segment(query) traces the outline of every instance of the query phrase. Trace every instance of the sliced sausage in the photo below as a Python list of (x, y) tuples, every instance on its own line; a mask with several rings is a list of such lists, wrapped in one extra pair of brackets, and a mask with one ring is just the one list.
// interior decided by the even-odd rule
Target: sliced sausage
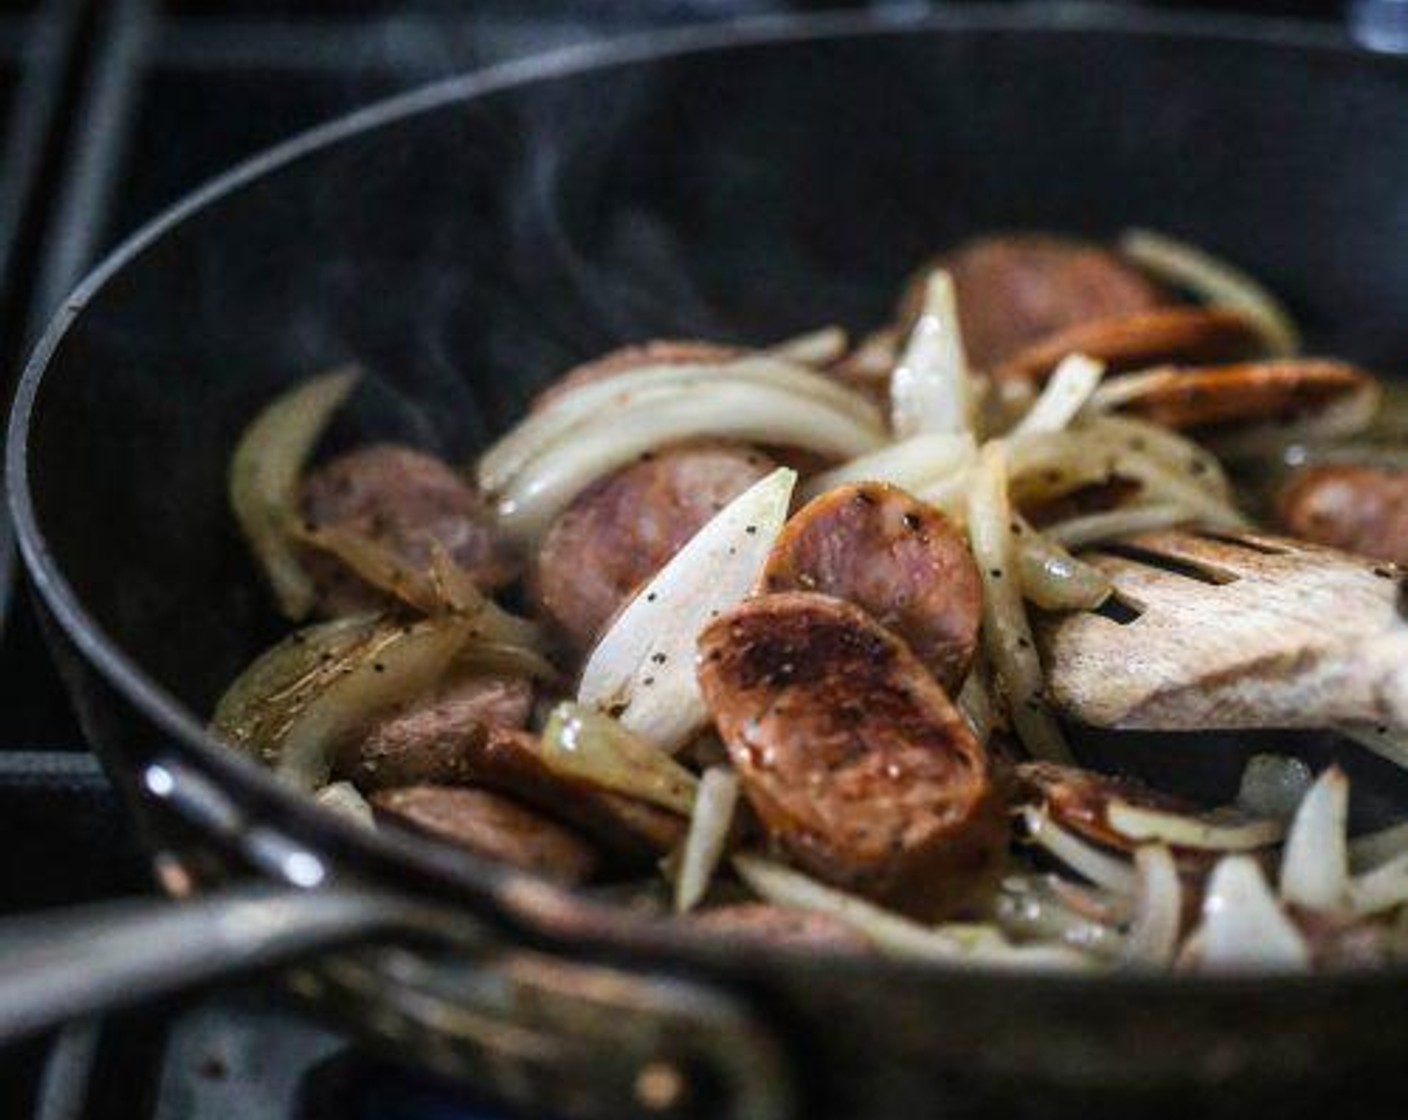
[(1330, 405), (1356, 395), (1376, 393), (1376, 382), (1371, 375), (1345, 362), (1314, 359), (1257, 362), (1198, 368), (1171, 368), (1152, 371), (1138, 380), (1138, 392), (1120, 402), (1119, 410), (1176, 430), (1204, 430), (1241, 424), (1286, 422), (1316, 413)]
[(528, 718), (533, 700), (533, 687), (526, 679), (506, 677), (476, 677), (438, 689), (401, 712), (382, 718), (345, 752), (339, 769), (360, 789), (371, 790), (421, 784), (454, 785), (471, 782), (477, 773), (476, 760), (484, 749), (490, 727), (522, 728)]
[(927, 919), (962, 911), (987, 899), (1002, 868), (1008, 831), (1004, 800), (986, 753), (933, 677), (908, 647), (859, 608), (822, 594), (791, 592), (755, 598), (724, 614), (701, 635), (699, 681), (749, 800), (770, 836), (799, 866), (823, 880)]
[(672, 447), (647, 456), (585, 489), (552, 525), (538, 550), (530, 583), (536, 606), (578, 652), (589, 649), (607, 622), (642, 582), (657, 572), (722, 507), (773, 469), (773, 463), (761, 453), (730, 444), (701, 443)]
[(1096, 244), (1044, 234), (1034, 233), (990, 236), (969, 241), (931, 263), (910, 282), (902, 301), (899, 321), (911, 324), (921, 310), (927, 276), (937, 266), (948, 270), (953, 279), (964, 344), (970, 361), (979, 369), (992, 369), (1051, 334), (1094, 321), (1146, 311), (1168, 302), (1166, 294), (1123, 258)]
[(869, 942), (855, 930), (838, 919), (825, 914), (758, 902), (732, 904), (698, 912), (685, 919), (693, 927), (724, 937), (760, 942), (777, 946), (869, 952)]
[(371, 804), (384, 818), (458, 847), (570, 885), (587, 881), (595, 871), (598, 863), (596, 852), (577, 834), (506, 797), (480, 789), (421, 785), (375, 793)]
[[(336, 527), (379, 541), (419, 571), (429, 567), (433, 539), (486, 591), (505, 585), (517, 574), (510, 551), (494, 532), (491, 510), (478, 492), (440, 459), (408, 447), (383, 444), (364, 447), (337, 457), (312, 470), (302, 482), (302, 513), (311, 527)], [(387, 601), (382, 593), (365, 584), (336, 559), (318, 550), (308, 549), (305, 560), (318, 591), (320, 612), (332, 616), (383, 607)]]
[(855, 603), (903, 639), (951, 694), (961, 685), (971, 665), (978, 638), (982, 605), (981, 578), (965, 540), (942, 513), (895, 487), (880, 482), (841, 486), (815, 498), (789, 520), (767, 562), (762, 585), (769, 591), (803, 590), (820, 592)]
[(1218, 307), (1169, 307), (1082, 323), (1050, 335), (1017, 353), (993, 369), (997, 379), (1041, 382), (1068, 355), (1079, 352), (1104, 363), (1112, 373), (1175, 363), (1194, 364), (1235, 361), (1256, 356), (1262, 349), (1261, 337), (1250, 321), (1235, 311)]
[(1408, 566), (1408, 470), (1346, 465), (1324, 465), (1304, 468), (1295, 473), (1278, 496), (1277, 506), (1279, 519), (1288, 532), (1304, 539)]
[(739, 357), (745, 352), (740, 348), (702, 341), (682, 340), (655, 340), (641, 344), (625, 346), (574, 367), (539, 393), (532, 402), (531, 410), (537, 411), (575, 388), (649, 365), (664, 365), (727, 362)]

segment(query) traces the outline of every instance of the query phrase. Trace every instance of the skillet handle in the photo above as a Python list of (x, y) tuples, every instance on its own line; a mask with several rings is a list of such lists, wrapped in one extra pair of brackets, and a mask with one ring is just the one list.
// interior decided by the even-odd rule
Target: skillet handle
[(114, 1010), (199, 987), (212, 981), (272, 968), (326, 950), (384, 934), (413, 932), (424, 926), (415, 907), (401, 900), (351, 887), (331, 885), (314, 891), (250, 883), (182, 902), (148, 899), (93, 904), (0, 921), (0, 1046), (78, 1018)]

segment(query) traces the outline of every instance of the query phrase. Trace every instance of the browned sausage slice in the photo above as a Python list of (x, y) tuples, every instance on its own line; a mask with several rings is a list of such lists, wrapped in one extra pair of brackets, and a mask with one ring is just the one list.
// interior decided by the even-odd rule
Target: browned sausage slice
[(343, 756), (340, 770), (360, 789), (369, 790), (421, 784), (454, 785), (471, 782), (476, 774), (475, 759), (482, 753), (490, 727), (521, 727), (526, 723), (534, 697), (532, 683), (517, 677), (476, 677), (441, 688), (402, 711), (379, 720)]
[(1044, 234), (1034, 233), (989, 236), (969, 241), (931, 263), (909, 285), (901, 305), (900, 322), (912, 323), (922, 303), (925, 279), (935, 266), (947, 269), (952, 277), (967, 357), (979, 369), (992, 369), (1047, 336), (1091, 321), (1147, 311), (1169, 301), (1162, 291), (1139, 271), (1116, 254), (1096, 244)]
[(838, 919), (824, 914), (759, 902), (727, 905), (695, 913), (684, 919), (693, 927), (724, 937), (761, 942), (779, 946), (869, 952), (869, 942), (855, 930)]
[(1289, 533), (1308, 540), (1408, 566), (1408, 470), (1346, 465), (1324, 465), (1304, 468), (1294, 474), (1277, 499), (1279, 518)]
[[(418, 571), (430, 567), (432, 541), (437, 541), (483, 590), (502, 586), (516, 576), (516, 566), (507, 548), (494, 532), (491, 511), (479, 493), (441, 460), (408, 447), (384, 444), (364, 447), (332, 459), (311, 471), (302, 482), (302, 513), (312, 527), (337, 527), (381, 542)], [(385, 606), (385, 598), (346, 569), (340, 562), (320, 551), (308, 549), (305, 561), (318, 589), (320, 612), (333, 616)]]
[(531, 411), (539, 410), (573, 389), (645, 366), (660, 364), (720, 363), (738, 358), (744, 353), (740, 348), (693, 340), (655, 340), (646, 343), (622, 347), (571, 369), (538, 394), (532, 402)]
[(1004, 802), (988, 756), (939, 685), (907, 646), (856, 606), (821, 594), (791, 592), (752, 599), (721, 617), (701, 635), (699, 682), (749, 799), (770, 836), (802, 868), (828, 882), (927, 919), (962, 911), (985, 900), (1002, 868), (1008, 830)]
[(538, 608), (579, 652), (590, 648), (609, 619), (643, 581), (656, 573), (722, 507), (774, 468), (764, 454), (731, 444), (702, 443), (672, 447), (652, 454), (587, 488), (555, 522), (541, 543), (530, 584)]
[(1301, 359), (1257, 362), (1198, 368), (1169, 368), (1151, 372), (1141, 380), (1138, 394), (1120, 403), (1119, 410), (1177, 430), (1204, 430), (1241, 424), (1285, 422), (1313, 414), (1338, 401), (1374, 390), (1374, 377), (1349, 363), (1317, 359)]
[(1242, 360), (1257, 355), (1264, 344), (1252, 323), (1236, 311), (1221, 308), (1178, 306), (1086, 322), (1048, 336), (1016, 354), (994, 369), (994, 376), (1001, 380), (1043, 381), (1067, 355), (1078, 352), (1103, 362), (1112, 373), (1174, 363), (1196, 364)]
[(575, 833), (505, 797), (479, 789), (422, 785), (374, 793), (371, 803), (382, 815), (400, 824), (476, 854), (552, 878), (569, 885), (587, 881), (597, 868), (597, 853)]
[(903, 639), (951, 694), (960, 687), (971, 665), (981, 620), (982, 592), (980, 575), (965, 540), (942, 513), (898, 488), (880, 483), (861, 483), (836, 488), (814, 499), (790, 519), (770, 556), (762, 585), (769, 591), (804, 590), (820, 592), (855, 603)]

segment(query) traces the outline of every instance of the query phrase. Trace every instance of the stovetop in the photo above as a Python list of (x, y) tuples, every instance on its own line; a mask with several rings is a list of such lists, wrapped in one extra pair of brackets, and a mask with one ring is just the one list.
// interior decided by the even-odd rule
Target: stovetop
[[(547, 48), (633, 30), (839, 4), (788, 0), (535, 0), (0, 0), (0, 404), (6, 402), (25, 349), (75, 280), (125, 233), (228, 164), (339, 112), (421, 82)], [(508, 1115), (446, 1086), (379, 1064), (338, 1036), (293, 1016), (270, 994), (245, 988), (238, 997), (215, 995), (83, 1025), (0, 1055), (0, 1115), (48, 1120), (300, 1120), (472, 1118)], [(24, 581), (8, 579), (8, 540), (0, 518), (0, 866), (0, 914), (150, 889), (142, 860), (105, 779), (86, 748), (44, 645)], [(1335, 4), (1247, 2), (1200, 6), (1332, 15)], [(911, 13), (924, 6), (912, 0), (871, 0), (870, 6)]]

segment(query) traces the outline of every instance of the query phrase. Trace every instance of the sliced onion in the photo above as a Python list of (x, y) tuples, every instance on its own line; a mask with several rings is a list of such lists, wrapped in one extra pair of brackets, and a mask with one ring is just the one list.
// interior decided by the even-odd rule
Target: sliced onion
[(803, 497), (809, 499), (836, 487), (855, 482), (885, 482), (915, 493), (972, 465), (977, 456), (977, 447), (972, 435), (965, 433), (932, 433), (911, 437), (809, 478), (803, 490)]
[(1300, 341), (1294, 322), (1278, 301), (1259, 283), (1240, 269), (1189, 243), (1150, 230), (1130, 229), (1120, 237), (1121, 252), (1160, 280), (1184, 288), (1209, 304), (1233, 309), (1241, 313), (1256, 329), (1269, 354), (1280, 357), (1291, 356), (1300, 350)]
[(1287, 834), (1284, 820), (1247, 817), (1236, 810), (1217, 810), (1203, 814), (1182, 814), (1135, 804), (1118, 799), (1111, 799), (1106, 808), (1106, 820), (1114, 831), (1136, 843), (1159, 843), (1183, 849), (1226, 852), (1251, 851), (1278, 843)]
[(1269, 754), (1256, 754), (1248, 761), (1241, 778), (1236, 804), (1250, 815), (1289, 820), (1295, 813), (1313, 782), (1313, 776), (1308, 766), (1297, 757)]
[(1054, 762), (1072, 761), (1064, 736), (1046, 704), (1042, 669), (1024, 607), (1012, 531), (1012, 513), (1008, 496), (1005, 446), (999, 440), (985, 444), (968, 498), (968, 528), (971, 548), (980, 571), (984, 590), (983, 617), (984, 645), (1019, 738), (1032, 756)]
[(1163, 968), (1172, 965), (1177, 954), (1182, 917), (1182, 885), (1175, 862), (1169, 848), (1161, 845), (1141, 846), (1135, 851), (1136, 897), (1134, 918), (1125, 942), (1125, 959), (1133, 964)]
[(1206, 443), (1223, 460), (1238, 461), (1266, 458), (1281, 458), (1289, 445), (1338, 440), (1361, 433), (1374, 424), (1382, 396), (1378, 381), (1367, 380), (1358, 389), (1331, 401), (1314, 412), (1289, 423), (1256, 423), (1206, 436)]
[(217, 703), (210, 727), (223, 738), (254, 753), (266, 766), (276, 766), (280, 744), (297, 716), (335, 681), (349, 673), (372, 643), (387, 633), (387, 623), (379, 616), (369, 614), (342, 618), (298, 630), (256, 659), (228, 687)]
[(555, 684), (562, 683), (562, 674), (543, 654), (532, 648), (510, 642), (497, 641), (478, 636), (473, 636), (456, 657), (455, 666), (475, 675), (508, 676), (532, 679)]
[(962, 340), (953, 281), (947, 272), (938, 269), (927, 278), (923, 305), (891, 378), (891, 425), (901, 438), (926, 433), (972, 433), (974, 422), (974, 398)]
[(1337, 728), (1339, 733), (1382, 758), (1398, 766), (1408, 769), (1408, 738), (1401, 733), (1370, 727)]
[(636, 595), (620, 613), (594, 649), (585, 667), (578, 695), (581, 702), (619, 715), (623, 725), (661, 750), (675, 752), (706, 723), (708, 714), (695, 677), (698, 636), (714, 617), (746, 598), (756, 587), (767, 558), (785, 521), (797, 473), (782, 467), (749, 488), (709, 521)]
[(1331, 767), (1320, 775), (1307, 793), (1293, 819), (1283, 854), (1280, 876), (1280, 892), (1285, 900), (1311, 910), (1334, 911), (1342, 908), (1346, 900), (1348, 881), (1347, 823), (1349, 782), (1337, 767)]
[(1357, 837), (1349, 843), (1350, 867), (1357, 872), (1373, 869), (1408, 853), (1408, 820), (1389, 827)]
[(564, 702), (554, 709), (542, 736), (539, 755), (543, 762), (556, 772), (651, 803), (685, 816), (692, 812), (698, 786), (696, 776), (651, 744), (637, 737), (612, 718), (585, 706)]
[(309, 457), (333, 416), (355, 387), (359, 374), (351, 369), (337, 371), (301, 383), (269, 403), (243, 432), (231, 460), (229, 484), (230, 503), (238, 523), (264, 573), (282, 613), (297, 621), (307, 616), (316, 599), (313, 584), (300, 559), (290, 530), (299, 522), (299, 482)]
[(732, 827), (739, 791), (738, 776), (728, 767), (710, 767), (701, 777), (681, 858), (679, 875), (675, 885), (675, 910), (683, 914), (694, 908), (704, 896), (725, 850)]
[(1056, 823), (1048, 814), (1027, 806), (1021, 813), (1031, 842), (1091, 882), (1117, 894), (1127, 896), (1135, 894), (1137, 883), (1135, 873), (1128, 862), (1098, 849)]
[(1102, 957), (1114, 958), (1123, 955), (1124, 938), (1115, 928), (1078, 910), (1054, 884), (1051, 875), (1008, 875), (1000, 887), (994, 910), (996, 921), (1006, 934), (1020, 941), (1060, 942)]
[(371, 807), (355, 786), (344, 780), (321, 787), (314, 795), (314, 799), (320, 804), (359, 826), (371, 830), (375, 829), (375, 819)]
[(1113, 592), (1113, 585), (1107, 576), (1098, 569), (1073, 556), (1043, 531), (1039, 532), (1019, 518), (1013, 522), (1023, 530), (1017, 540), (1017, 564), (1022, 593), (1025, 598), (1046, 610), (1090, 610), (1102, 604)]
[(643, 366), (571, 388), (525, 418), (481, 457), (476, 468), (480, 487), (490, 493), (503, 493), (530, 462), (573, 434), (580, 425), (618, 414), (621, 409), (674, 400), (682, 393), (694, 397), (727, 384), (750, 386), (793, 394), (822, 405), (828, 405), (867, 428), (879, 431), (884, 421), (874, 403), (832, 378), (780, 357), (755, 354), (727, 362), (674, 362)]
[(1064, 547), (1076, 550), (1116, 538), (1166, 529), (1185, 524), (1191, 520), (1190, 514), (1180, 506), (1170, 503), (1156, 503), (1106, 511), (1071, 518), (1042, 528), (1043, 535)]
[(1104, 364), (1079, 353), (1069, 355), (1058, 364), (1039, 397), (1011, 434), (1016, 436), (1063, 430), (1085, 406), (1099, 385), (1105, 369)]
[(1079, 967), (1093, 964), (1089, 957), (1064, 947), (1011, 945), (995, 927), (955, 925), (927, 927), (861, 899), (822, 884), (801, 873), (756, 855), (741, 853), (734, 856), (731, 863), (743, 882), (760, 897), (774, 904), (826, 914), (849, 925), (868, 939), (878, 951), (897, 956), (953, 964), (995, 965), (1017, 967)]
[(571, 437), (531, 461), (502, 498), (499, 509), (501, 528), (523, 539), (540, 535), (572, 500), (592, 482), (659, 446), (694, 436), (721, 436), (748, 442), (800, 447), (833, 458), (848, 459), (877, 449), (886, 439), (882, 430), (810, 398), (768, 386), (729, 381), (603, 413), (572, 430)]
[(1117, 447), (1147, 455), (1173, 474), (1186, 477), (1190, 481), (1226, 501), (1232, 498), (1231, 484), (1218, 459), (1201, 445), (1178, 432), (1136, 417), (1100, 414), (1096, 415), (1086, 414), (1079, 419), (1078, 430), (1095, 434), (1105, 447)]
[(783, 360), (813, 367), (827, 366), (843, 357), (849, 345), (847, 333), (842, 327), (831, 325), (787, 339), (768, 348), (767, 353)]
[(995, 729), (1004, 723), (991, 694), (990, 671), (984, 658), (978, 655), (957, 697), (958, 706), (979, 741), (986, 743)]
[(1365, 917), (1386, 912), (1408, 904), (1408, 853), (1402, 853), (1369, 871), (1350, 880), (1348, 889), (1349, 909), (1357, 917)]
[(1285, 914), (1270, 889), (1255, 858), (1247, 855), (1230, 855), (1219, 861), (1209, 879), (1202, 907), (1202, 923), (1194, 936), (1197, 946), (1197, 966), (1204, 971), (1304, 970), (1310, 966), (1310, 953), (1304, 939)]
[(362, 647), (350, 669), (327, 686), (297, 714), (278, 746), (274, 773), (300, 789), (311, 790), (327, 782), (336, 751), (350, 735), (389, 709), (427, 692), (438, 683), (471, 636), (467, 623), (452, 615), (442, 615), (408, 626), (385, 624), (376, 637)]

